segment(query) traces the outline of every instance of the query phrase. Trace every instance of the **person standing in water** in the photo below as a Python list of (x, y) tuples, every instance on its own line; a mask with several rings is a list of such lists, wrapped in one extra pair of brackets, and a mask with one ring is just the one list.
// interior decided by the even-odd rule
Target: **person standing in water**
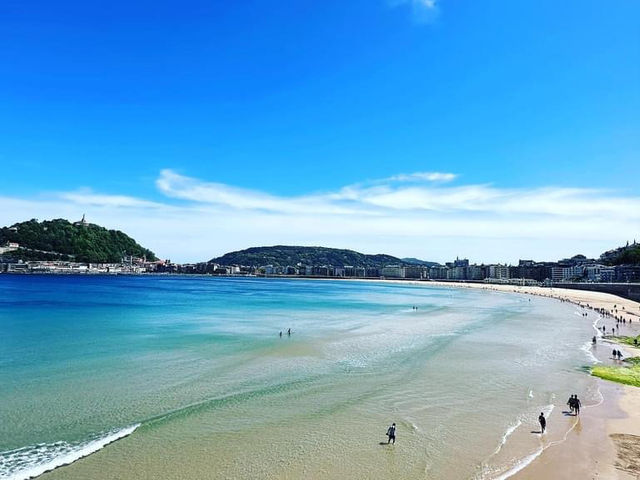
[(393, 423), (392, 424), (388, 429), (386, 435), (388, 436), (388, 440), (387, 444), (391, 443), (395, 444), (395, 440), (396, 436), (395, 434), (396, 430), (396, 425), (397, 424)]
[(575, 414), (578, 415), (580, 414), (581, 402), (577, 396), (577, 394), (576, 393), (573, 397), (574, 399), (573, 403), (574, 405)]
[(542, 411), (538, 419), (541, 427), (541, 434), (544, 434), (546, 429), (546, 420)]

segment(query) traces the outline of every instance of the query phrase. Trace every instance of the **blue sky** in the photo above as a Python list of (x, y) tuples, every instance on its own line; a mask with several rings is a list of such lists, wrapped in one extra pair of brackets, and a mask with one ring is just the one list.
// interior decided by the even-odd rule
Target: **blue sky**
[(639, 161), (640, 143), (640, 5), (636, 2), (493, 2), (410, 0), (184, 2), (6, 2), (0, 16), (0, 158), (6, 174), (0, 193), (0, 223), (7, 224), (28, 218), (76, 217), (86, 212), (94, 222), (124, 230), (162, 255), (178, 260), (203, 260), (230, 250), (261, 244), (317, 244), (441, 260), (460, 255), (479, 261), (514, 261), (521, 257), (549, 259), (580, 252), (594, 256), (640, 233)]

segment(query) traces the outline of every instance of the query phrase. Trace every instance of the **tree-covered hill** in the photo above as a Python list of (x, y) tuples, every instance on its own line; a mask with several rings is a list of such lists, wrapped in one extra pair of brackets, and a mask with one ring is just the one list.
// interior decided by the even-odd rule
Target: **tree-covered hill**
[(157, 260), (153, 252), (141, 246), (133, 239), (121, 231), (111, 230), (92, 224), (79, 222), (73, 223), (63, 219), (57, 219), (39, 222), (34, 219), (19, 223), (0, 229), (0, 246), (13, 242), (18, 243), (20, 249), (10, 252), (10, 256), (31, 260), (48, 260), (57, 259), (96, 263), (119, 263), (124, 255), (131, 255), (135, 257), (145, 257), (149, 260)]
[(605, 252), (601, 255), (600, 260), (607, 265), (640, 264), (640, 245), (634, 241), (633, 244), (627, 244), (626, 246)]
[(299, 263), (304, 265), (313, 266), (325, 265), (342, 266), (346, 265), (362, 267), (380, 267), (391, 264), (403, 264), (402, 260), (393, 256), (381, 254), (375, 255), (364, 254), (350, 250), (321, 247), (287, 246), (272, 246), (268, 247), (254, 247), (239, 251), (228, 253), (220, 257), (212, 259), (211, 262), (227, 265), (262, 266), (266, 265), (283, 266), (293, 266)]
[(427, 261), (411, 257), (406, 257), (401, 259), (405, 264), (423, 266), (427, 267), (431, 267), (440, 265), (439, 263), (435, 262)]

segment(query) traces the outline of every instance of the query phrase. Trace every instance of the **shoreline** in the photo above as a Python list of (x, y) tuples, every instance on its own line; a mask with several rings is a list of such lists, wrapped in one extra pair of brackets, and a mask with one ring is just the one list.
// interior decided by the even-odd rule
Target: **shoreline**
[[(505, 477), (518, 480), (533, 480), (541, 478), (568, 479), (578, 478), (631, 480), (640, 478), (640, 388), (597, 379), (599, 390), (602, 396), (601, 404), (584, 406), (580, 416), (570, 428), (563, 443), (544, 445), (542, 452), (523, 468)], [(602, 311), (626, 320), (623, 331), (633, 330), (636, 335), (640, 333), (640, 318), (635, 312), (640, 311), (640, 303), (603, 292), (554, 288), (487, 284), (454, 284), (447, 282), (414, 282), (418, 284), (455, 288), (472, 288), (507, 293), (541, 296), (571, 303), (598, 314), (598, 326), (605, 324), (609, 328), (615, 324), (615, 316), (602, 316)], [(615, 341), (615, 336), (604, 339), (598, 334), (600, 344), (618, 348), (624, 351), (625, 357), (640, 356), (640, 349)]]

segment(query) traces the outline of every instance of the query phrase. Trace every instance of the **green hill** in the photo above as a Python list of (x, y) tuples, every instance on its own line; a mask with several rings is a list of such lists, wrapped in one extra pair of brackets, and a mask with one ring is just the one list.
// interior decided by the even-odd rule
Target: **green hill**
[(342, 266), (346, 265), (362, 267), (380, 267), (391, 264), (404, 264), (401, 259), (388, 255), (381, 254), (375, 255), (368, 255), (350, 250), (321, 247), (287, 246), (272, 246), (268, 247), (254, 247), (239, 251), (228, 253), (220, 257), (212, 259), (210, 262), (226, 265), (262, 266), (266, 265), (283, 266), (293, 266), (299, 263), (305, 265), (314, 266), (325, 265)]
[(604, 263), (608, 265), (640, 264), (640, 245), (634, 241), (633, 244), (627, 244), (626, 246), (605, 252), (601, 255), (600, 260)]
[(16, 258), (28, 260), (73, 260), (79, 262), (102, 263), (116, 263), (121, 261), (123, 255), (131, 255), (135, 257), (145, 257), (149, 260), (157, 260), (153, 252), (140, 246), (136, 241), (121, 231), (111, 230), (92, 224), (79, 222), (73, 223), (63, 219), (58, 219), (39, 222), (34, 219), (0, 229), (0, 247), (10, 242), (19, 243), (19, 249), (4, 254)]
[(428, 267), (439, 266), (440, 264), (436, 262), (427, 261), (411, 257), (406, 257), (401, 259), (403, 263), (411, 265), (415, 265)]

